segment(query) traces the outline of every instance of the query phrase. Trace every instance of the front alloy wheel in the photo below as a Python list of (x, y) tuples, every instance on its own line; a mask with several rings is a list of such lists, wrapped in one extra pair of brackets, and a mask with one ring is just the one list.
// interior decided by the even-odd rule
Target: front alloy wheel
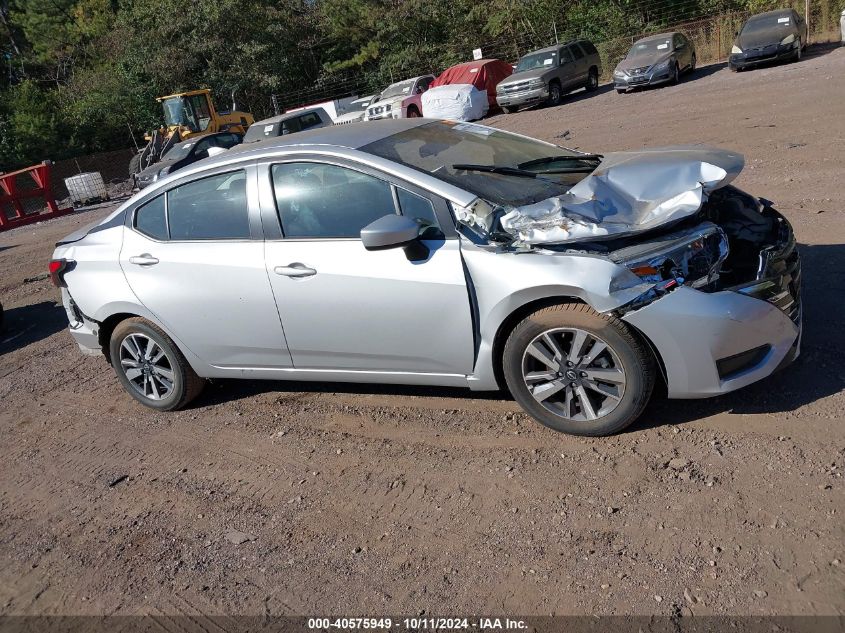
[(638, 335), (624, 322), (612, 316), (598, 313), (582, 303), (564, 303), (539, 310), (530, 315), (515, 327), (505, 344), (502, 365), (508, 388), (523, 409), (544, 425), (571, 434), (596, 436), (616, 433), (631, 424), (641, 413), (648, 401), (655, 382), (655, 364), (651, 353)]
[(614, 350), (602, 339), (586, 331), (576, 328), (558, 328), (545, 331), (530, 342), (523, 355), (522, 376), (526, 387), (536, 402), (552, 413), (568, 420), (581, 421), (592, 421), (611, 413), (620, 403), (624, 394), (626, 382), (625, 371)]

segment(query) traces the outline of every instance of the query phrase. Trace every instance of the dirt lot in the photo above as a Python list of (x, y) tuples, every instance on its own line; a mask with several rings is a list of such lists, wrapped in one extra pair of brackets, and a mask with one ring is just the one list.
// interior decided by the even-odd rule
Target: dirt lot
[(103, 360), (80, 356), (67, 332), (55, 289), (45, 280), (26, 281), (44, 271), (55, 239), (105, 214), (105, 208), (0, 235), (0, 293), (9, 325), (0, 342), (0, 614), (402, 614), (436, 613), (843, 614), (845, 610), (845, 541), (842, 473), (845, 455), (842, 306), (845, 289), (845, 131), (845, 49), (814, 50), (800, 63), (733, 75), (723, 67), (706, 67), (678, 86), (621, 96), (606, 87), (597, 95), (572, 94), (561, 107), (493, 118), (498, 126), (596, 152), (698, 141), (742, 151), (748, 162), (738, 186), (774, 201), (795, 225), (805, 263), (805, 334), (802, 358), (786, 371), (742, 392), (708, 401), (654, 401), (636, 427), (617, 437), (591, 440), (561, 436), (529, 420), (502, 394), (483, 396), (459, 390), (222, 381), (211, 385), (191, 409), (173, 414), (152, 414), (125, 395)]

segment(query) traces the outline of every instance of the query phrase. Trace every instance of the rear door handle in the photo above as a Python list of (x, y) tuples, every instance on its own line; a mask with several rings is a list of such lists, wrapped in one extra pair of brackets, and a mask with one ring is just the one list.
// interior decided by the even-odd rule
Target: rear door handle
[(159, 263), (159, 259), (154, 257), (148, 253), (145, 253), (137, 256), (133, 256), (129, 258), (129, 262), (136, 265), (145, 266), (155, 265), (155, 264)]
[(288, 266), (279, 266), (274, 268), (274, 272), (279, 275), (299, 278), (312, 276), (316, 274), (316, 270), (308, 267), (301, 263), (297, 262), (289, 264)]

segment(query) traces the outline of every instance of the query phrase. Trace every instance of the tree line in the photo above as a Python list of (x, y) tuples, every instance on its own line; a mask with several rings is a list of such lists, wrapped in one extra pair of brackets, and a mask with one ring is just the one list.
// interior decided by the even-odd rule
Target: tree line
[(548, 40), (553, 30), (561, 41), (583, 36), (598, 42), (716, 13), (771, 5), (770, 0), (456, 0), (0, 0), (4, 65), (0, 82), (0, 172), (49, 159), (53, 160), (127, 146), (161, 123), (161, 109), (154, 97), (200, 87), (211, 87), (218, 110), (228, 108), (234, 97), (240, 109), (252, 111), (257, 119), (272, 114), (271, 94), (290, 106), (290, 97), (311, 86), (349, 85), (349, 80), (374, 92), (415, 72), (434, 71), (471, 58), (472, 49), (486, 42), (497, 42), (510, 55), (520, 54), (520, 42)]

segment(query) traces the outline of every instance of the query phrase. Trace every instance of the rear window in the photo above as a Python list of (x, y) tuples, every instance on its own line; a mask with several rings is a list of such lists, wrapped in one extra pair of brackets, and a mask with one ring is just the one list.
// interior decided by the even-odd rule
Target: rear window
[(590, 55), (598, 54), (596, 47), (589, 41), (585, 41), (580, 43), (585, 52)]

